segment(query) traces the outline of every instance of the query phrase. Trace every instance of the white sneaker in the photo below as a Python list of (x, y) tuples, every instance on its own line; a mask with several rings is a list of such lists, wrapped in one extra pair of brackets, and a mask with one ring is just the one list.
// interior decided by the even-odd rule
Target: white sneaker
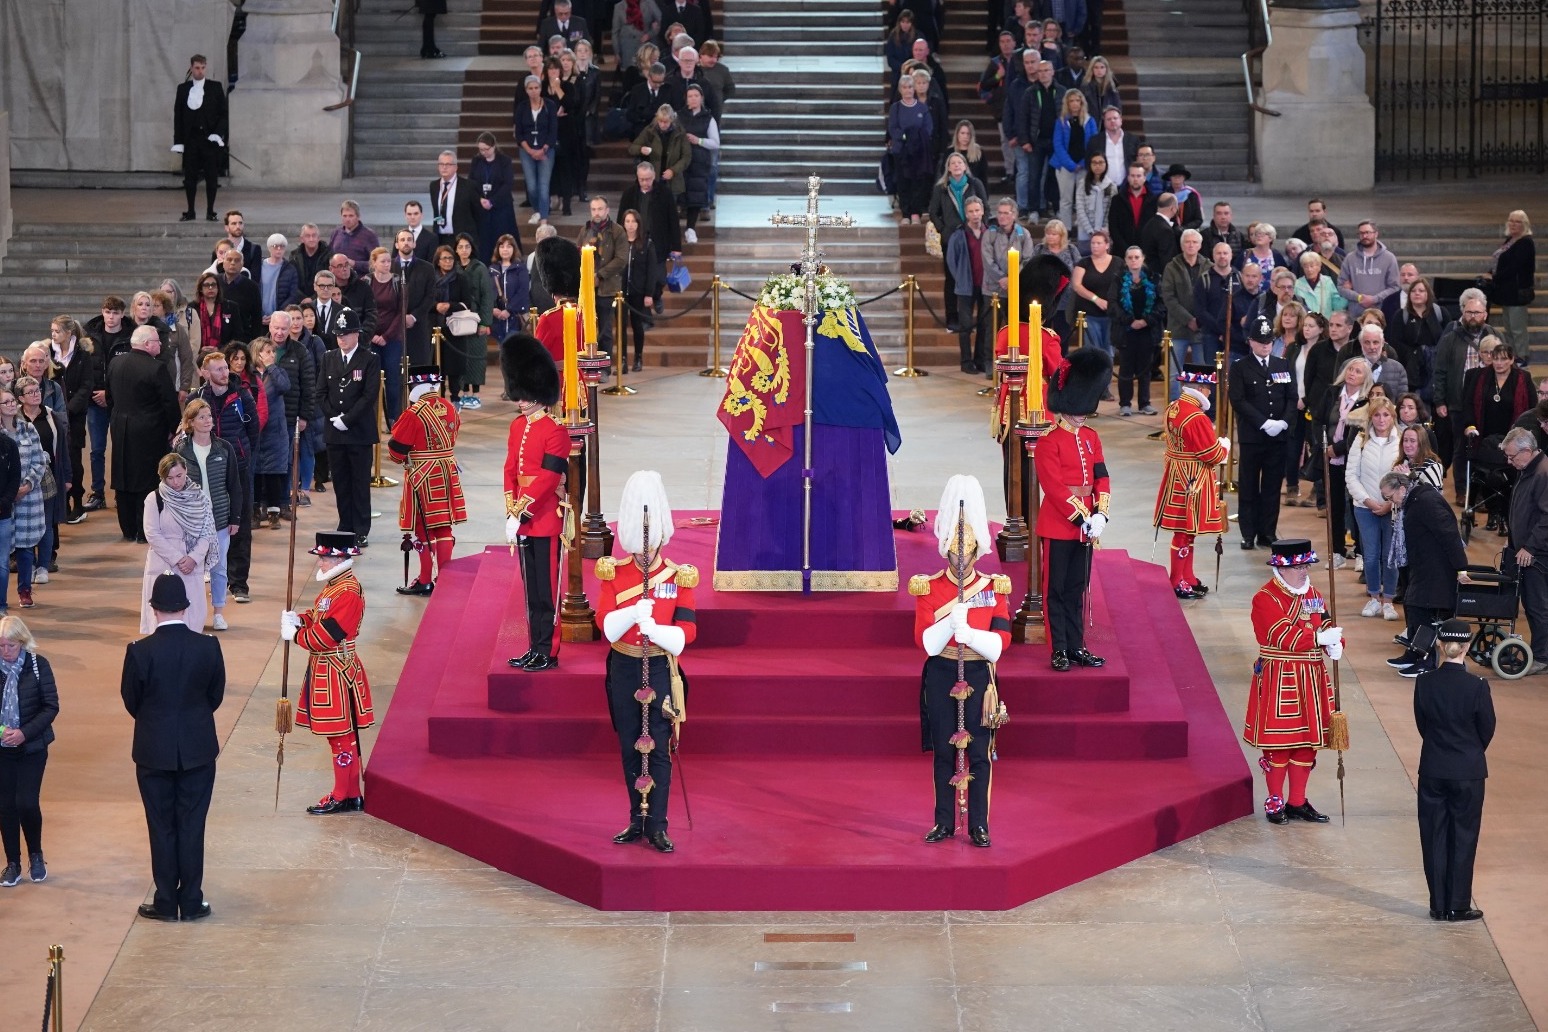
[(1376, 617), (1381, 615), (1382, 611), (1382, 604), (1377, 598), (1370, 598), (1364, 607), (1361, 612), (1362, 617)]
[(228, 629), (228, 623), (222, 614), (215, 614), (213, 622), (213, 629), (219, 631), (223, 631)]
[(43, 567), (39, 567), (34, 571), (33, 580), (33, 584), (45, 584), (49, 582), (49, 575), (47, 569)]
[(1344, 568), (1348, 565), (1348, 560), (1343, 556), (1335, 553), (1332, 558), (1332, 569), (1336, 570), (1340, 570)]
[(537, 225), (541, 223), (542, 219), (538, 213), (534, 212), (528, 219), (528, 225)]
[(1387, 621), (1395, 621), (1399, 619), (1399, 614), (1393, 603), (1387, 602), (1382, 604), (1382, 618)]
[(684, 239), (687, 244), (696, 244), (698, 241), (698, 237), (695, 229), (689, 228), (684, 231)]

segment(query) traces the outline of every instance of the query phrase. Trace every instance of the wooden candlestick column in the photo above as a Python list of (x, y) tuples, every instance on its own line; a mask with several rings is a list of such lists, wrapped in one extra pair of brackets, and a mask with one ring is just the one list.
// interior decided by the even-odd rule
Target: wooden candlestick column
[(1046, 621), (1041, 590), (1041, 541), (1035, 530), (1035, 513), (1040, 503), (1039, 485), (1036, 472), (1035, 455), (1038, 440), (1050, 430), (1050, 424), (1038, 422), (1042, 412), (1031, 412), (1029, 422), (1017, 424), (1012, 430), (1023, 447), (1019, 449), (1029, 489), (1027, 495), (1033, 512), (1028, 514), (1028, 522), (1032, 529), (1026, 554), (1027, 574), (1027, 588), (1026, 593), (1012, 620), (1012, 634), (1015, 641), (1026, 644), (1042, 644), (1047, 642)]
[(996, 552), (1002, 562), (1011, 563), (1025, 561), (1029, 544), (1028, 519), (1023, 510), (1023, 481), (1024, 465), (1017, 428), (1023, 421), (1021, 417), (1028, 362), (1019, 352), (1010, 352), (996, 362), (998, 374), (1008, 386), (1008, 419), (1003, 454), (1005, 473), (1007, 519), (995, 542)]
[[(584, 559), (580, 545), (580, 516), (574, 502), (565, 514), (565, 532), (572, 544), (565, 551), (567, 562), (566, 588), (560, 604), (561, 642), (587, 642), (595, 640), (599, 633), (595, 623), (595, 613), (585, 593), (583, 574)], [(579, 484), (589, 439), (594, 439), (595, 426), (588, 418), (566, 420), (571, 440), (571, 452), (569, 458), (568, 483)]]

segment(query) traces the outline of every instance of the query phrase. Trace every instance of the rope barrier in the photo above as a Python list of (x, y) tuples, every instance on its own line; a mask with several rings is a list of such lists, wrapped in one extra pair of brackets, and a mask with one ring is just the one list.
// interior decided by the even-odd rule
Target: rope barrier
[(918, 293), (927, 311), (940, 328), (945, 329), (948, 327), (948, 323), (939, 316), (934, 310), (929, 301), (928, 296), (922, 289)]
[(55, 972), (51, 966), (46, 982), (45, 1002), (41, 1027), (41, 1032), (49, 1032), (50, 1023), (55, 994)]
[(885, 298), (904, 289), (904, 284), (900, 283), (899, 285), (872, 297), (863, 300), (857, 301), (856, 306), (861, 307), (865, 306)]
[(649, 317), (658, 322), (669, 322), (693, 311), (709, 296), (713, 289), (713, 283), (688, 306), (680, 311), (667, 315), (652, 309), (639, 309), (625, 301), (625, 307), (637, 315)]

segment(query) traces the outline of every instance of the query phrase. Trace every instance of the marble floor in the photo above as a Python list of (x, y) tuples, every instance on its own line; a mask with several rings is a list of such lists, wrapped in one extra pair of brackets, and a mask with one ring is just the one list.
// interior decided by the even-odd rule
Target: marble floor
[[(206, 883), (213, 919), (171, 926), (133, 917), (150, 889), (145, 835), (129, 757), (130, 725), (115, 692), (124, 641), (134, 636), (143, 549), (121, 544), (110, 510), (67, 529), (60, 571), (25, 616), (59, 675), (63, 708), (44, 792), (49, 881), (0, 891), (0, 982), (9, 990), (4, 1028), (37, 1027), (49, 943), (65, 945), (66, 1027), (92, 1030), (449, 1029), (790, 1030), (995, 1029), (1531, 1029), (1548, 1019), (1548, 883), (1540, 743), (1548, 729), (1540, 678), (1494, 685), (1499, 724), (1475, 890), (1486, 921), (1452, 926), (1428, 921), (1413, 813), (1417, 742), (1409, 706), (1411, 686), (1385, 667), (1393, 625), (1350, 615), (1342, 684), (1355, 746), (1347, 756), (1346, 823), (1276, 827), (1250, 816), (1010, 912), (608, 914), (592, 911), (364, 815), (319, 819), (302, 813), (331, 783), (326, 747), (303, 732), (289, 739), (277, 810), (272, 713), (283, 664), (275, 630), (284, 601), (285, 533), (256, 532), (252, 605), (229, 607), (227, 700), (217, 716), (224, 745), (211, 816)], [(602, 401), (605, 501), (611, 506), (628, 471), (659, 468), (680, 508), (718, 505), (725, 436), (713, 419), (717, 382), (664, 369), (634, 379), (639, 395)], [(969, 471), (991, 485), (1000, 477), (974, 381), (953, 372), (891, 383), (905, 442), (892, 464), (895, 505), (932, 506), (949, 474)], [(1187, 612), (1228, 714), (1240, 714), (1253, 650), (1247, 602), (1265, 576), (1262, 551), (1242, 553), (1228, 540), (1217, 590)], [(371, 606), (361, 649), (385, 713), (422, 603), (391, 593), (402, 573), (391, 527), (397, 492), (375, 492), (382, 520), (361, 570)], [(1149, 514), (1160, 473), (1159, 419), (1117, 417), (1097, 420), (1114, 474), (1115, 519), (1103, 542), (1146, 558), (1153, 550)], [(459, 554), (503, 540), (497, 512), (508, 406), (495, 402), (469, 415), (460, 448), (472, 518), (460, 533)], [(1324, 812), (1340, 810), (1332, 761), (1313, 774), (1311, 797)], [(320, 494), (300, 518), (302, 536), (332, 526), (332, 495)], [(1281, 532), (1323, 537), (1313, 509), (1286, 510)], [(1345, 609), (1360, 590), (1349, 570), (1338, 576)]]

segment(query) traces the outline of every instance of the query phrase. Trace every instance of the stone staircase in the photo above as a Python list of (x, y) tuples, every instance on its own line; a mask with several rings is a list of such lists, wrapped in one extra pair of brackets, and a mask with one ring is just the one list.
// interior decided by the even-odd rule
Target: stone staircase
[[(365, 68), (370, 69), (370, 57), (404, 56), (418, 59), (421, 36), (421, 19), (417, 10), (409, 10), (413, 5), (407, 1), (402, 3), (378, 4), (361, 4), (355, 16), (355, 46), (369, 57)], [(471, 57), (478, 52), (482, 1), (478, 0), (447, 0), (447, 12), (435, 19), (436, 46), (451, 59)], [(433, 66), (437, 62), (425, 62)]]

